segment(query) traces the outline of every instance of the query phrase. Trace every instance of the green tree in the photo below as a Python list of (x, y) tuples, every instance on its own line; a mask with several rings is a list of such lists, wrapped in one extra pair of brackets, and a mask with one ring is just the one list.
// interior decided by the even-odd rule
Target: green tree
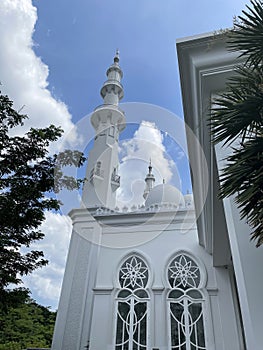
[(64, 176), (62, 170), (63, 166), (81, 166), (85, 160), (81, 152), (73, 151), (66, 151), (60, 154), (50, 155), (48, 149), (51, 143), (57, 140), (62, 134), (62, 129), (53, 125), (43, 129), (32, 128), (22, 136), (12, 136), (15, 129), (17, 134), (27, 116), (20, 114), (14, 110), (12, 101), (0, 93), (0, 310), (5, 310), (10, 306), (25, 301), (28, 295), (28, 290), (22, 288), (8, 289), (9, 284), (18, 285), (21, 281), (21, 276), (28, 274), (37, 268), (47, 264), (42, 251), (29, 249), (32, 243), (43, 238), (44, 233), (39, 230), (39, 226), (45, 220), (45, 210), (58, 210), (61, 203), (51, 195), (64, 187), (71, 189), (78, 187), (81, 182), (70, 177)]
[(0, 317), (0, 350), (19, 350), (31, 347), (51, 347), (52, 337), (55, 321), (56, 313), (51, 311), (47, 308), (40, 305), (28, 298), (25, 302), (16, 307), (10, 307), (6, 313)]
[(228, 158), (220, 179), (220, 197), (224, 198), (233, 194), (241, 212), (241, 217), (246, 219), (252, 230), (251, 238), (257, 241), (256, 245), (260, 246), (263, 242), (263, 127), (263, 12), (262, 2), (257, 0), (253, 1), (236, 21), (233, 29), (229, 32), (227, 41), (229, 50), (240, 52), (239, 57), (244, 57), (244, 62), (236, 67), (235, 74), (228, 83), (226, 91), (222, 93), (215, 100), (217, 107), (212, 109), (210, 121), (214, 143), (222, 142), (232, 148), (232, 153)]

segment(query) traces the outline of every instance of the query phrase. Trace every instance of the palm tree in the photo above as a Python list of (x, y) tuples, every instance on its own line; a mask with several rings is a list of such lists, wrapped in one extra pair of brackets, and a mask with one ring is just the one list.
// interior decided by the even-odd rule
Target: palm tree
[(244, 63), (237, 65), (235, 76), (228, 82), (226, 91), (220, 94), (215, 100), (216, 107), (212, 109), (209, 121), (214, 143), (222, 142), (232, 148), (232, 152), (220, 177), (220, 188), (219, 197), (224, 198), (233, 194), (241, 212), (241, 218), (245, 218), (252, 229), (251, 238), (256, 240), (257, 247), (263, 244), (263, 3), (259, 0), (251, 0), (251, 4), (235, 22), (233, 30), (229, 31), (227, 43), (229, 50), (240, 52), (239, 57), (244, 57)]

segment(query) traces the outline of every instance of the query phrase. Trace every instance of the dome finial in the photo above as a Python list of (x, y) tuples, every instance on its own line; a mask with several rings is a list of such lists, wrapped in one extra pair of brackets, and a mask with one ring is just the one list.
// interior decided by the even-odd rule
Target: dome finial
[(119, 50), (117, 47), (116, 52), (114, 58), (114, 63), (118, 63), (119, 61)]
[(148, 168), (149, 170), (149, 174), (151, 174), (152, 170), (151, 157), (150, 159)]

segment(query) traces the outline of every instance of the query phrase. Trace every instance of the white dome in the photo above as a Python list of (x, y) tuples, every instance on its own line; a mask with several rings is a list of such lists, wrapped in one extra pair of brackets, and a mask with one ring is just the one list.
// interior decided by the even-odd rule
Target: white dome
[(162, 184), (154, 187), (150, 192), (146, 200), (145, 205), (146, 208), (151, 206), (158, 205), (171, 205), (174, 207), (184, 206), (185, 205), (184, 200), (184, 198), (181, 192), (175, 187), (171, 185), (167, 184)]

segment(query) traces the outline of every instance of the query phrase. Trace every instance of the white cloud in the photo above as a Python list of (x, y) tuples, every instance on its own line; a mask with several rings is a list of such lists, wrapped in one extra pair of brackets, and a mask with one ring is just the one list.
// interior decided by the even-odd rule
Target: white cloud
[[(0, 0), (0, 80), (1, 84), (0, 89), (3, 94), (7, 94), (14, 103), (14, 107), (18, 110), (22, 108), (22, 113), (30, 116), (20, 133), (31, 127), (45, 127), (51, 124), (62, 127), (66, 134), (72, 132), (67, 137), (67, 143), (75, 144), (76, 135), (69, 111), (64, 103), (55, 99), (48, 88), (49, 67), (33, 52), (33, 42), (32, 38), (37, 18), (37, 11), (30, 0)], [(34, 249), (44, 250), (46, 258), (50, 261), (48, 266), (37, 270), (32, 274), (25, 278), (25, 284), (32, 292), (32, 297), (41, 303), (56, 308), (61, 286), (71, 229), (70, 221), (68, 217), (47, 212), (46, 220), (41, 227), (46, 236), (44, 240), (36, 243)], [(59, 143), (51, 147), (56, 151)]]
[[(129, 208), (134, 204), (141, 204), (145, 201), (142, 196), (145, 186), (144, 180), (148, 170), (149, 160), (151, 159), (156, 180), (156, 184), (161, 183), (164, 177), (168, 183), (172, 177), (172, 170), (175, 163), (167, 158), (165, 146), (163, 144), (163, 136), (154, 123), (150, 122), (142, 121), (138, 128), (131, 139), (123, 141), (120, 145), (120, 156), (121, 160), (120, 173), (122, 181), (122, 185), (118, 195), (118, 201), (117, 205), (121, 208), (126, 204)], [(45, 233), (45, 238), (41, 241), (37, 242), (32, 248), (43, 250), (46, 258), (50, 261), (47, 266), (35, 271), (24, 279), (26, 286), (28, 286), (32, 292), (32, 297), (44, 305), (49, 305), (56, 310), (63, 276), (71, 231), (71, 224), (70, 219), (66, 216), (48, 212), (46, 215), (46, 219), (40, 229)]]
[[(25, 124), (25, 129), (29, 126), (40, 127), (45, 127), (52, 123), (58, 126), (60, 125), (65, 132), (72, 130), (74, 126), (71, 120), (71, 116), (65, 104), (53, 98), (48, 88), (48, 78), (49, 70), (47, 65), (43, 63), (41, 59), (36, 56), (32, 48), (33, 44), (32, 36), (37, 19), (37, 12), (31, 0), (0, 0), (0, 48), (0, 77), (2, 93), (7, 94), (14, 102), (14, 106), (18, 111), (21, 107), (23, 113), (28, 115), (30, 119)], [(71, 141), (75, 140), (75, 134), (73, 131)]]
[(155, 184), (163, 183), (162, 182), (164, 178), (167, 184), (171, 179), (173, 175), (173, 168), (175, 165), (173, 160), (167, 158), (166, 151), (163, 141), (163, 137), (160, 131), (153, 122), (142, 121), (138, 128), (131, 139), (123, 141), (120, 146), (120, 155), (121, 161), (120, 170), (119, 170), (123, 186), (118, 191), (117, 204), (120, 209), (125, 205), (130, 207), (134, 204), (136, 205), (141, 204), (145, 201), (142, 196), (145, 186), (145, 177), (148, 171), (148, 167), (150, 159), (153, 167), (153, 171), (156, 180)]
[(178, 146), (177, 145), (173, 145), (174, 148), (176, 152), (176, 160), (179, 161), (186, 157), (186, 155), (184, 151)]
[(40, 269), (35, 270), (34, 272), (23, 279), (26, 287), (30, 289), (32, 293), (32, 297), (42, 304), (51, 306), (55, 310), (57, 307), (58, 301), (60, 293), (66, 260), (71, 232), (71, 221), (68, 216), (47, 212), (45, 221), (40, 228), (45, 234), (44, 240), (38, 242), (31, 246), (32, 249), (42, 250), (49, 261), (48, 265)]
[[(49, 68), (33, 51), (33, 42), (32, 37), (37, 19), (37, 12), (31, 0), (0, 0), (0, 80), (2, 84), (1, 88), (2, 92), (8, 94), (14, 103), (16, 109), (23, 107), (23, 113), (27, 114), (30, 118), (25, 126), (44, 127), (50, 124), (60, 125), (66, 134), (74, 128), (67, 106), (53, 97), (49, 89), (48, 82)], [(173, 161), (167, 158), (162, 135), (154, 123), (144, 121), (140, 125), (133, 138), (121, 144), (122, 165), (120, 167), (120, 174), (124, 185), (118, 195), (119, 206), (144, 203), (142, 195), (145, 185), (144, 179), (148, 169), (148, 165), (151, 158), (157, 185), (162, 182), (163, 177), (168, 183), (171, 179), (174, 165)], [(59, 296), (63, 276), (72, 224), (67, 216), (47, 212), (46, 219), (41, 228), (45, 234), (45, 238), (32, 247), (44, 251), (46, 257), (49, 261), (49, 265), (35, 271), (24, 279), (26, 285), (32, 290), (32, 297), (42, 304), (56, 308)], [(72, 132), (72, 137), (67, 136), (68, 141), (74, 139), (76, 133)]]

